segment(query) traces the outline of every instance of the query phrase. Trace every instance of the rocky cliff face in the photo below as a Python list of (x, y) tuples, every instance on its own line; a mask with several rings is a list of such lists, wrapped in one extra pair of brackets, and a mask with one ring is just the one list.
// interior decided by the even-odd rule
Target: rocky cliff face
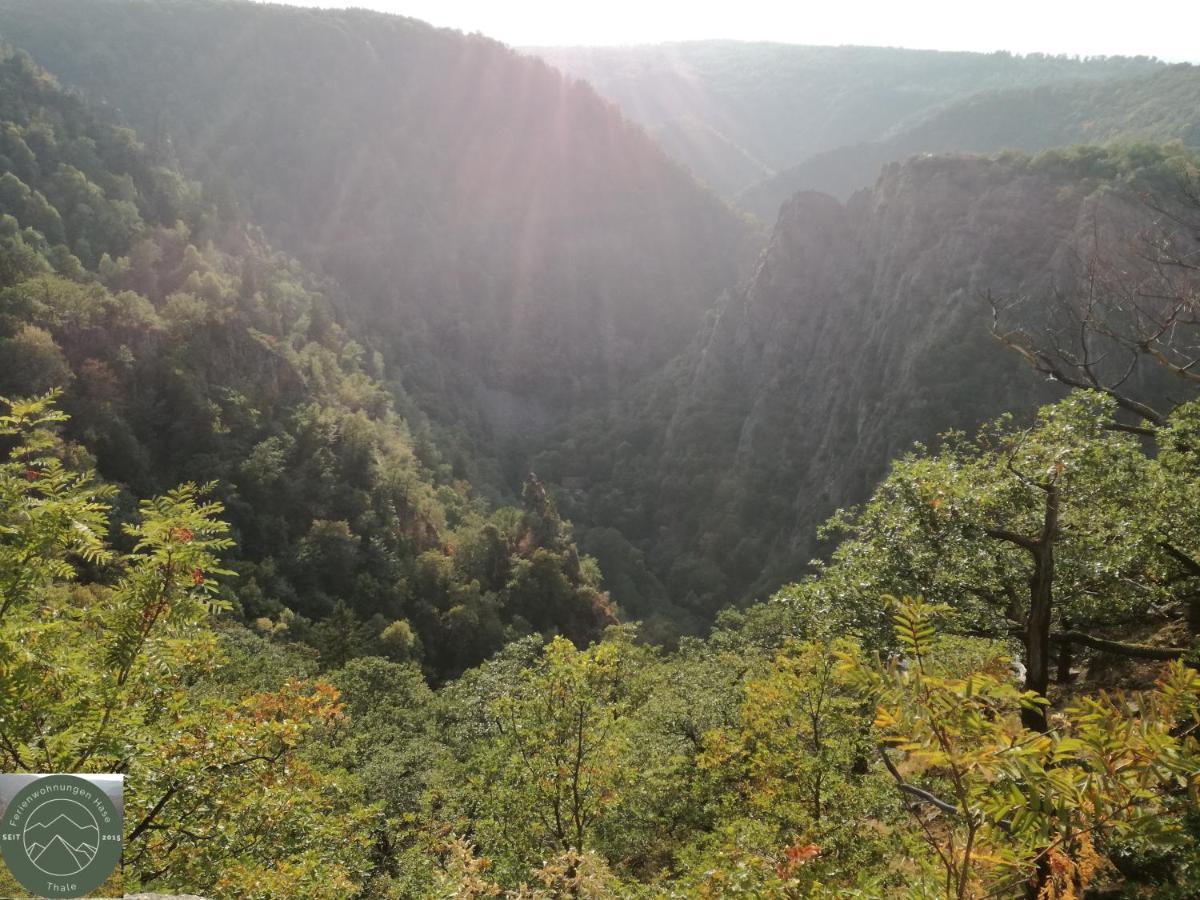
[(738, 373), (745, 411), (716, 495), (739, 505), (719, 504), (710, 527), (721, 530), (753, 509), (772, 511), (768, 550), (777, 577), (793, 570), (814, 551), (815, 527), (837, 507), (863, 498), (891, 460), (918, 440), (930, 440), (949, 427), (971, 427), (1011, 407), (1030, 407), (1050, 394), (989, 338), (987, 295), (1039, 294), (1068, 275), (1072, 238), (1082, 227), (1089, 207), (1078, 194), (1063, 195), (1045, 175), (1014, 173), (1001, 164), (967, 159), (920, 162), (892, 171), (873, 192), (857, 196), (845, 207), (821, 194), (798, 194), (786, 207), (752, 287), (719, 318), (697, 363), (697, 378), (720, 378), (724, 360)]
[(750, 286), (720, 303), (691, 352), (664, 378), (646, 388), (628, 419), (661, 419), (660, 432), (641, 439), (618, 426), (612, 457), (595, 456), (600, 504), (573, 513), (595, 524), (614, 525), (632, 536), (673, 598), (703, 614), (738, 597), (754, 596), (801, 574), (819, 548), (816, 529), (836, 508), (863, 500), (893, 457), (950, 429), (971, 429), (1006, 411), (1028, 414), (1061, 391), (1036, 376), (991, 337), (989, 296), (1044, 298), (1075, 281), (1096, 225), (1127, 216), (1134, 207), (1106, 182), (1082, 175), (1075, 164), (942, 156), (889, 167), (873, 191), (857, 193), (845, 206), (825, 194), (801, 193), (787, 203)]

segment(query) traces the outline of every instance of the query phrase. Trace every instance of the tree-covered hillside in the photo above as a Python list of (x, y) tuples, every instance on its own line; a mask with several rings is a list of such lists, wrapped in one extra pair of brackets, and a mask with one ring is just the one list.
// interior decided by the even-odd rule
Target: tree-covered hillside
[(1001, 90), (989, 90), (934, 108), (891, 129), (881, 140), (846, 145), (817, 154), (748, 189), (737, 197), (738, 205), (766, 221), (774, 221), (781, 204), (799, 190), (817, 190), (845, 200), (855, 191), (872, 185), (885, 165), (919, 154), (955, 152), (993, 153), (1007, 149), (1035, 152), (1062, 145), (1147, 141), (1162, 143), (1178, 140), (1191, 147), (1200, 147), (1200, 110), (1195, 99), (1200, 88), (1200, 67), (1179, 64), (1146, 75), (1089, 81), (1075, 81)]
[[(872, 47), (824, 47), (752, 42), (704, 41), (629, 47), (534, 48), (529, 51), (586, 80), (611, 99), (711, 187), (729, 198), (813, 155), (847, 145), (878, 140), (950, 102), (983, 91), (1148, 74), (1161, 65), (1149, 59), (1110, 58), (1081, 60), (1037, 55), (959, 53)], [(772, 224), (784, 196), (761, 219)]]
[(536, 433), (574, 404), (603, 401), (632, 377), (650, 371), (682, 348), (719, 292), (732, 284), (754, 236), (749, 228), (588, 87), (489, 39), (436, 29), (415, 20), (360, 11), (324, 12), (225, 0), (4, 0), (0, 5), (0, 33), (62, 79), (137, 128), (145, 140), (177, 159), (183, 170), (210, 183), (220, 204), (239, 208), (278, 244), (341, 286), (351, 318), (362, 326), (420, 407), (455, 436), (442, 441), (459, 471), (498, 491), (513, 492), (525, 470), (496, 471), (507, 442)]
[(565, 633), (584, 640), (613, 618), (593, 562), (581, 557), (540, 483), (528, 482), (524, 509), (490, 510), (438, 455), (425, 426), (413, 431), (396, 412), (383, 361), (348, 336), (317, 281), (294, 262), (272, 250), (256, 230), (218, 210), (202, 189), (147, 151), (132, 132), (99, 120), (22, 54), (3, 50), (0, 64), (0, 396), (24, 397), (60, 389), (76, 456), (93, 458), (103, 478), (120, 487), (120, 518), (131, 511), (129, 497), (161, 493), (181, 482), (214, 483), (233, 528), (238, 603), (244, 616), (318, 647), (327, 666), (370, 648), (423, 663), (438, 678), (478, 662), (514, 638), (532, 632)]

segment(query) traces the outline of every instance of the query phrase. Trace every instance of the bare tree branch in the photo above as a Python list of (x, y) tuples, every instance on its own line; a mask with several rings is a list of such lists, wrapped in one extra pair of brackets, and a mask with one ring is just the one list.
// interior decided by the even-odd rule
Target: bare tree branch
[(888, 755), (885, 748), (881, 746), (879, 750), (881, 758), (885, 766), (896, 782), (900, 791), (922, 802), (927, 803), (950, 815), (959, 816), (960, 812), (956, 806), (938, 797), (931, 792), (907, 783), (903, 778)]
[(1074, 630), (1056, 632), (1051, 638), (1058, 643), (1078, 643), (1100, 651), (1133, 658), (1157, 660), (1171, 660), (1180, 658), (1190, 652), (1190, 648), (1176, 647), (1160, 647), (1148, 645), (1120, 642), (1101, 638)]

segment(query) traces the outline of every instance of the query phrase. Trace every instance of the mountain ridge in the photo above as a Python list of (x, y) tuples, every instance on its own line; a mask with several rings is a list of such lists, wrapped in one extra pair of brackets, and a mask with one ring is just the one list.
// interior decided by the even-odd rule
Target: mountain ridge
[[(36, 854), (29, 850), (30, 859), (40, 869), (54, 875), (65, 876), (77, 872), (89, 863), (95, 854), (95, 848), (82, 842), (77, 848), (72, 846), (60, 835), (54, 835)], [(83, 859), (79, 858), (83, 853)]]
[(736, 199), (738, 204), (766, 221), (773, 221), (782, 202), (798, 190), (820, 190), (843, 199), (875, 182), (884, 166), (916, 155), (961, 152), (989, 154), (1008, 149), (1031, 152), (1075, 144), (1181, 140), (1186, 146), (1200, 146), (1200, 114), (1189, 100), (1200, 88), (1200, 67), (1182, 62), (1150, 74), (1095, 81), (1076, 81), (981, 92), (924, 111), (895, 126), (878, 141), (844, 146), (819, 153), (743, 191)]
[[(724, 196), (735, 199), (762, 179), (761, 166), (781, 172), (817, 153), (884, 137), (889, 131), (944, 104), (986, 89), (1078, 79), (1105, 79), (1161, 68), (1162, 62), (1143, 57), (1078, 58), (854, 46), (822, 46), (755, 41), (680, 41), (629, 47), (525, 47), (589, 82), (616, 102), (700, 178)], [(778, 210), (778, 205), (759, 217), (770, 225)]]

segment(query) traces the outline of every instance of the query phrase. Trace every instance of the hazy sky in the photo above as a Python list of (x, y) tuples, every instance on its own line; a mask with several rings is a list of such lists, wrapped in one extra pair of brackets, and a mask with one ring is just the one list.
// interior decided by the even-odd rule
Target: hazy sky
[(1098, 54), (1153, 55), (1171, 61), (1200, 61), (1200, 0), (1161, 0), (1134, 4), (1112, 0), (844, 0), (695, 0), (591, 0), (582, 3), (571, 0), (282, 0), (293, 5), (324, 7), (364, 7), (408, 15), (439, 25), (480, 32), (515, 45), (550, 44), (621, 44), (724, 37), (745, 40), (774, 40), (794, 43), (879, 45), (962, 50)]

